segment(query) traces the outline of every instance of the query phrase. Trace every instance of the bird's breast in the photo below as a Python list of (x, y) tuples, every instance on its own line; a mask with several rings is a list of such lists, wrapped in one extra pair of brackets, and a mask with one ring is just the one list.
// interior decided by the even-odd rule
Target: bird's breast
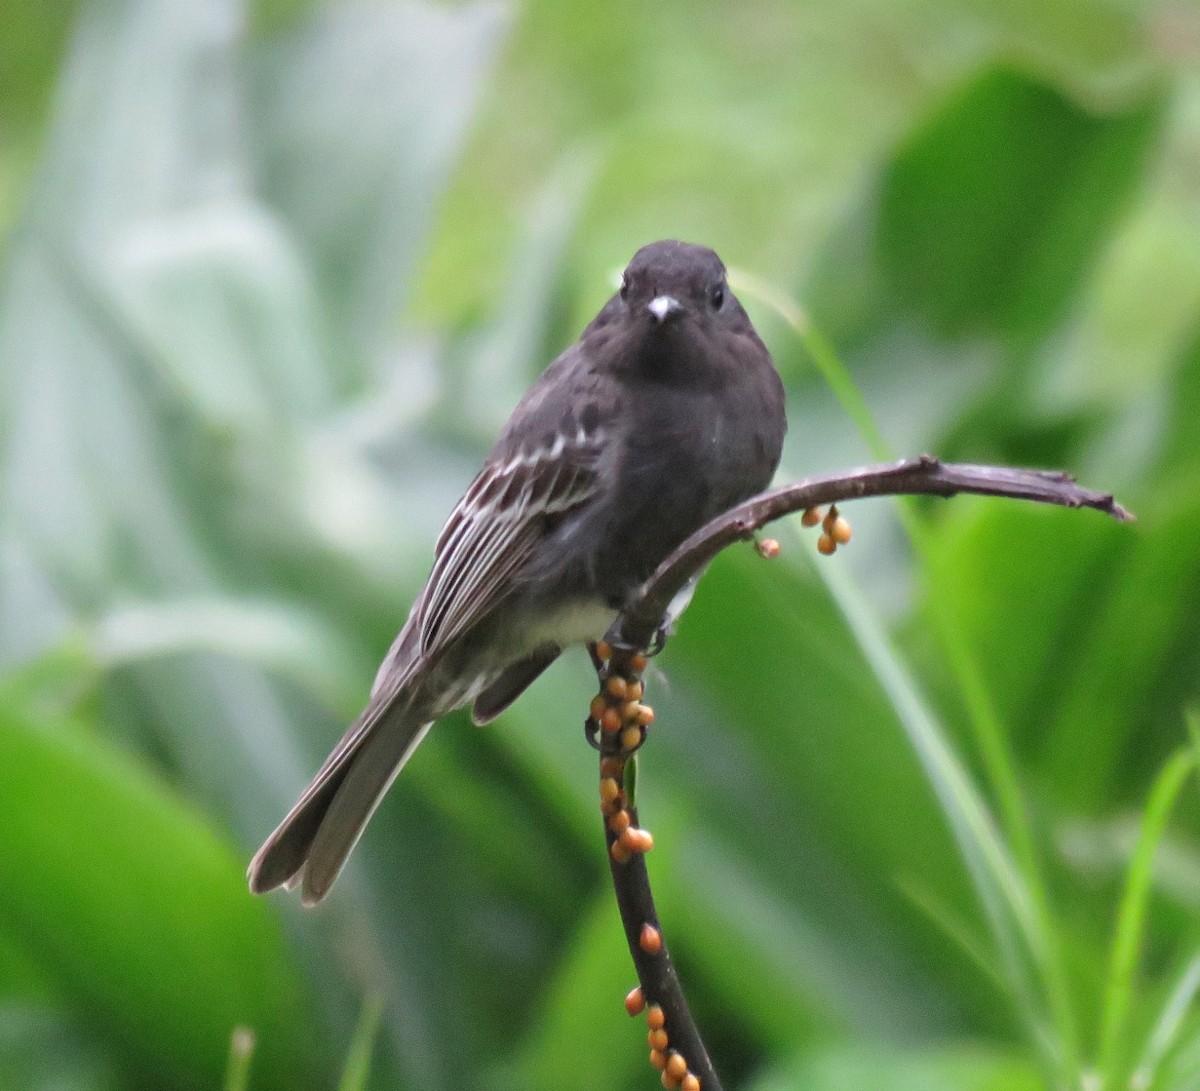
[(597, 641), (603, 637), (615, 618), (615, 610), (596, 597), (579, 596), (537, 610), (527, 625), (522, 627), (520, 640), (530, 650), (552, 642), (563, 648)]
[(592, 561), (597, 581), (608, 601), (618, 601), (657, 567), (681, 542), (716, 515), (769, 485), (778, 459), (778, 451), (770, 451), (769, 422), (758, 419), (727, 399), (690, 394), (632, 408), (630, 429), (603, 517), (606, 525), (591, 536), (598, 549)]

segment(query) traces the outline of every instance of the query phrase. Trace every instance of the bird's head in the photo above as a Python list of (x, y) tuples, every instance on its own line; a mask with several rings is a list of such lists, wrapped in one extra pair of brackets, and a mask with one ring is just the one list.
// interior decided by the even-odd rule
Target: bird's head
[(630, 316), (649, 326), (667, 329), (689, 319), (706, 323), (719, 316), (726, 305), (729, 294), (725, 267), (712, 249), (670, 240), (648, 244), (636, 253), (623, 274), (618, 298)]
[(672, 240), (655, 242), (638, 250), (623, 273), (620, 287), (585, 334), (585, 341), (591, 339), (606, 366), (655, 381), (724, 383), (737, 376), (736, 353), (743, 348), (746, 337), (765, 353), (747, 316), (729, 288), (723, 263), (713, 250)]

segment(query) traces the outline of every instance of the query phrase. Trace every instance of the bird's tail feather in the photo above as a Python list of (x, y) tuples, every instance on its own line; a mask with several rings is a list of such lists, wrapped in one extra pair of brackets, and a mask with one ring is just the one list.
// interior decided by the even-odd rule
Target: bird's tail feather
[(316, 905), (329, 890), (386, 791), (431, 726), (411, 701), (399, 700), (385, 708), (369, 707), (350, 729), (299, 800), (254, 856), (247, 873), (252, 892), (263, 893), (280, 886), (302, 885), (302, 903)]
[(410, 716), (395, 725), (383, 725), (368, 736), (353, 759), (330, 803), (312, 841), (302, 879), (301, 901), (306, 906), (316, 905), (329, 890), (386, 792), (432, 724)]

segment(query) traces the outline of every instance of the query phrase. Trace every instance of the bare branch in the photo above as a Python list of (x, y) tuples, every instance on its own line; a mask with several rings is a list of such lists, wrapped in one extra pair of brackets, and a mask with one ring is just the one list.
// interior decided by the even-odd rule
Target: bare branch
[(1110, 495), (1082, 488), (1066, 473), (941, 462), (928, 455), (892, 464), (863, 468), (831, 476), (809, 479), (761, 494), (714, 519), (675, 550), (638, 591), (609, 631), (613, 646), (649, 647), (675, 594), (727, 545), (746, 539), (770, 522), (809, 507), (874, 496), (920, 494), (948, 497), (963, 493), (1005, 497), (1074, 508), (1089, 507), (1126, 522), (1134, 517)]

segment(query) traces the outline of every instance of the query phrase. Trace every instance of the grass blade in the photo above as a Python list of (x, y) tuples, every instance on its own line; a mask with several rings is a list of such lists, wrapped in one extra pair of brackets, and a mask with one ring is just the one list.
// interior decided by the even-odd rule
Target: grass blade
[[(1041, 866), (1011, 753), (979, 666), (958, 630), (958, 624), (950, 608), (938, 595), (929, 596), (930, 614), (949, 667), (958, 684), (968, 712), (968, 721), (1008, 836), (1021, 867), (1023, 897), (1033, 930), (1029, 936), (1038, 936), (1038, 960), (1059, 1043), (1055, 1050), (1068, 1072), (1079, 1069), (1078, 1033), (1065, 973), (1055, 942)], [(800, 306), (773, 285), (737, 270), (732, 276), (737, 288), (775, 310), (796, 335), (875, 457), (886, 460), (894, 457), (856, 384), (829, 341), (813, 326)], [(926, 561), (930, 555), (928, 530), (905, 500), (896, 504), (900, 520), (916, 553)]]
[[(1023, 864), (1035, 897), (1045, 912), (1041, 872), (1024, 803), (999, 718), (988, 694), (981, 670), (961, 636), (956, 619), (938, 595), (929, 598), (932, 619), (951, 670), (956, 679), (969, 714), (969, 722), (1008, 833)], [(737, 288), (774, 309), (795, 334), (876, 459), (887, 462), (895, 458), (858, 387), (828, 340), (813, 326), (801, 308), (783, 292), (764, 281), (739, 271), (734, 277)], [(909, 498), (899, 498), (895, 507), (913, 549), (924, 561), (929, 559), (929, 532), (923, 522), (916, 516)]]
[(890, 700), (928, 778), (966, 864), (998, 948), (1013, 1001), (1049, 1071), (1067, 1083), (1075, 1067), (1073, 1026), (1067, 1001), (1067, 988), (1053, 940), (1029, 882), (1010, 854), (985, 803), (947, 741), (944, 732), (893, 649), (880, 619), (858, 592), (844, 571), (835, 565), (822, 565), (819, 569), (875, 675)]
[(224, 1083), (224, 1091), (247, 1091), (249, 1084), (249, 1072), (256, 1039), (252, 1031), (244, 1027), (237, 1027), (231, 1034), (229, 1056)]
[(384, 1001), (381, 996), (372, 994), (365, 999), (337, 1091), (365, 1091), (371, 1065), (371, 1057), (384, 1009)]
[(1168, 820), (1187, 778), (1196, 767), (1196, 755), (1189, 749), (1181, 749), (1169, 759), (1153, 785), (1146, 807), (1122, 895), (1110, 956), (1099, 1043), (1099, 1063), (1104, 1087), (1116, 1087), (1120, 1081), (1120, 1069), (1128, 1044), (1124, 1039), (1133, 993), (1133, 982), (1143, 938), (1152, 882), (1155, 854), (1167, 827)]
[(1149, 1088), (1153, 1086), (1161, 1063), (1176, 1045), (1185, 1020), (1200, 990), (1200, 950), (1190, 958), (1155, 1022), (1141, 1056), (1131, 1075), (1130, 1084), (1136, 1087)]

